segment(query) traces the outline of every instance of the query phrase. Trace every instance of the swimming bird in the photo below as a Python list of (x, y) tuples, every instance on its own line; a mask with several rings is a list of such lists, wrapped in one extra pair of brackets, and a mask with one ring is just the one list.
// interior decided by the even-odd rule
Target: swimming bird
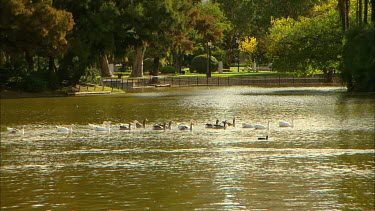
[(89, 123), (88, 124), (89, 129), (96, 130), (98, 129), (96, 128), (107, 127), (113, 122), (110, 121), (103, 121), (102, 125), (103, 126)]
[(219, 123), (219, 119), (216, 119), (216, 122), (215, 124), (212, 123), (206, 123), (205, 126), (207, 128), (214, 128), (214, 125), (216, 124), (217, 126)]
[(213, 128), (216, 129), (226, 129), (227, 123), (227, 121), (223, 121), (223, 124), (217, 124), (213, 125)]
[(254, 125), (250, 123), (242, 123), (242, 127), (245, 128), (254, 128)]
[(154, 130), (165, 130), (166, 126), (165, 122), (164, 124), (154, 124), (152, 128)]
[(56, 126), (57, 130), (57, 132), (68, 133), (72, 133), (73, 130), (72, 129), (73, 125), (72, 125), (68, 128), (69, 127)]
[(109, 121), (105, 121), (102, 126), (90, 124), (89, 125), (91, 128), (92, 129), (96, 131), (107, 131), (109, 134), (111, 130), (111, 122)]
[(141, 124), (139, 121), (135, 120), (136, 129), (137, 128), (145, 128), (146, 124), (146, 122), (149, 120), (146, 119), (145, 118)]
[(293, 119), (292, 118), (292, 123), (291, 124), (285, 121), (280, 120), (279, 123), (279, 127), (294, 127), (293, 121), (295, 120)]
[(263, 125), (259, 124), (255, 124), (254, 127), (255, 129), (260, 130), (269, 129), (271, 120), (268, 120), (268, 122), (267, 127)]
[(129, 125), (124, 124), (120, 124), (120, 125), (119, 129), (122, 130), (130, 130), (134, 129), (134, 127), (132, 123), (127, 124)]
[(258, 137), (258, 140), (268, 140), (268, 135), (264, 136), (266, 137)]
[(25, 131), (24, 133), (24, 126), (22, 126), (22, 128), (20, 130), (15, 128), (11, 128), (7, 127), (8, 132), (11, 134), (17, 134), (24, 135)]
[(236, 122), (236, 118), (234, 117), (232, 121), (232, 123), (226, 121), (227, 123), (226, 122), (227, 126), (231, 126), (235, 127)]
[(190, 121), (190, 126), (185, 125), (181, 124), (178, 124), (178, 129), (181, 130), (189, 130), (187, 129), (192, 130), (193, 125), (193, 121)]
[(166, 129), (169, 129), (169, 131), (172, 127), (171, 128), (172, 124), (173, 121), (170, 121), (169, 121), (167, 126), (166, 124)]

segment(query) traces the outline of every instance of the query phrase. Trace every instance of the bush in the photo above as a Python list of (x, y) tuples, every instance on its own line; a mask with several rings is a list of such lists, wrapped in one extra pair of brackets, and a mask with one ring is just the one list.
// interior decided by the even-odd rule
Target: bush
[[(190, 66), (190, 72), (205, 73), (207, 73), (207, 55), (199, 55), (194, 58)], [(218, 70), (218, 62), (215, 57), (211, 56), (210, 68), (211, 72), (214, 72)]]
[(29, 74), (23, 78), (22, 82), (22, 86), (21, 84), (23, 90), (29, 92), (42, 92), (46, 90), (47, 90), (48, 84), (48, 83), (46, 80), (46, 76), (45, 76), (42, 74), (36, 72), (32, 72), (34, 73)]
[(175, 67), (171, 66), (165, 66), (160, 69), (160, 73), (166, 74), (175, 73), (176, 72)]

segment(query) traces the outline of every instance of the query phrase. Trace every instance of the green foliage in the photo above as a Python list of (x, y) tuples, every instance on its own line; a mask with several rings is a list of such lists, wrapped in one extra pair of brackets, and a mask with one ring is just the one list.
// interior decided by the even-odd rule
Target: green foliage
[(20, 86), (24, 91), (31, 92), (41, 92), (46, 91), (48, 87), (48, 83), (47, 79), (48, 77), (48, 73), (46, 72), (40, 71), (38, 72), (32, 72), (23, 77), (21, 82)]
[(153, 58), (148, 58), (144, 60), (143, 65), (143, 71), (146, 72), (151, 72), (153, 68)]
[(375, 92), (375, 26), (374, 25), (363, 28), (356, 27), (349, 30), (346, 35), (344, 41), (343, 66), (342, 76), (345, 83), (350, 91), (364, 91)]
[(175, 67), (171, 66), (163, 66), (160, 70), (161, 73), (164, 74), (171, 74), (176, 73), (176, 71)]
[(300, 17), (296, 20), (289, 18), (273, 19), (270, 33), (267, 38), (268, 56), (273, 62), (273, 68), (279, 71), (286, 72), (292, 72), (298, 75), (309, 75), (321, 71), (328, 73), (336, 69), (340, 60), (340, 56), (342, 47), (342, 32), (340, 27), (339, 16), (337, 12), (332, 7), (326, 6), (322, 7), (316, 6), (312, 17)]
[(79, 83), (82, 84), (99, 84), (100, 82), (100, 70), (99, 70), (96, 68), (87, 68), (84, 76), (81, 76)]
[[(205, 73), (207, 72), (208, 55), (199, 55), (194, 58), (189, 68), (190, 72)], [(210, 62), (211, 60), (210, 67), (211, 72), (217, 71), (218, 69), (218, 62), (216, 58), (212, 56), (211, 57)]]

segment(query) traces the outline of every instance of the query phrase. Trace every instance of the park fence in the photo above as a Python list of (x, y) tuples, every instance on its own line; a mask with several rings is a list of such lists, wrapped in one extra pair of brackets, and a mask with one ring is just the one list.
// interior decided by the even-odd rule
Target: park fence
[(299, 77), (278, 75), (275, 76), (271, 75), (267, 75), (265, 76), (250, 76), (232, 77), (234, 76), (226, 77), (210, 77), (210, 78), (202, 76), (184, 76), (180, 77), (174, 76), (157, 76), (157, 83), (152, 83), (155, 82), (155, 78), (150, 77), (148, 78), (119, 78), (102, 79), (102, 85), (122, 89), (151, 86), (168, 87), (201, 86), (236, 86), (240, 85), (263, 86), (341, 86), (341, 79), (337, 76), (333, 76), (333, 81), (335, 82), (327, 83), (324, 75), (319, 75), (303, 77)]

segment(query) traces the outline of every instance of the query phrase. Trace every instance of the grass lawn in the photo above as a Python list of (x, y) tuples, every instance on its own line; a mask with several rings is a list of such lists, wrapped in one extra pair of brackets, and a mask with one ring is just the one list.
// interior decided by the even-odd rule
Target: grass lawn
[[(212, 76), (215, 77), (234, 77), (253, 76), (257, 76), (276, 75), (285, 75), (285, 73), (281, 73), (269, 71), (265, 71), (251, 72), (243, 71), (243, 68), (240, 67), (240, 71), (239, 73), (237, 67), (231, 67), (231, 72), (226, 72), (220, 73), (216, 72), (212, 72)], [(193, 73), (189, 73), (188, 68), (184, 68), (185, 74), (165, 74), (159, 73), (159, 76), (167, 76), (172, 77), (170, 76), (181, 77), (198, 77), (196, 76), (204, 77), (207, 75), (205, 74)], [(123, 79), (127, 79), (129, 76), (129, 74), (121, 74)], [(145, 73), (144, 78), (148, 78), (151, 76)], [(114, 73), (116, 75), (111, 78), (118, 78), (116, 74), (118, 73)]]
[(90, 85), (78, 85), (74, 87), (65, 87), (60, 91), (67, 92), (99, 92), (103, 91), (120, 92), (124, 92), (123, 90), (116, 88), (108, 87), (108, 86)]

